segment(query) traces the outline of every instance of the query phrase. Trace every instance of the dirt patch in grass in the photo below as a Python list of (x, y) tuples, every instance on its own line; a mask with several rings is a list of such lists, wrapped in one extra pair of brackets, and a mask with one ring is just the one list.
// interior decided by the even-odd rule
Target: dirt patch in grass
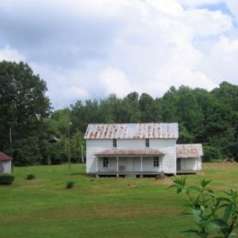
[(168, 187), (172, 185), (173, 183), (173, 178), (171, 177), (166, 177), (162, 179), (155, 179), (155, 184), (158, 185), (163, 185)]

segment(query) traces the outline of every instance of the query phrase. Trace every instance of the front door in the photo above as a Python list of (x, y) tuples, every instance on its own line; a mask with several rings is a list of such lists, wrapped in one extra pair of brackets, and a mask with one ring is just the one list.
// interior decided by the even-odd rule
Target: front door
[(181, 169), (181, 158), (178, 158), (177, 161), (177, 171), (181, 171), (182, 167)]
[(125, 172), (127, 169), (127, 159), (123, 157), (119, 158), (119, 171), (121, 172)]

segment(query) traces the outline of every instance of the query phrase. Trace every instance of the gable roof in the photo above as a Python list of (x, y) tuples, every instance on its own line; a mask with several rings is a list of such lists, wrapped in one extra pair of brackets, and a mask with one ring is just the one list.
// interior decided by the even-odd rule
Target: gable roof
[(7, 155), (2, 152), (0, 152), (0, 161), (7, 161), (12, 160), (12, 157), (11, 157)]
[(202, 144), (177, 144), (176, 147), (176, 152), (177, 158), (195, 158), (203, 156), (203, 151)]
[(127, 123), (129, 124), (123, 123), (125, 124), (89, 124), (84, 137), (86, 139), (147, 139), (145, 138), (152, 139), (178, 139), (178, 123)]

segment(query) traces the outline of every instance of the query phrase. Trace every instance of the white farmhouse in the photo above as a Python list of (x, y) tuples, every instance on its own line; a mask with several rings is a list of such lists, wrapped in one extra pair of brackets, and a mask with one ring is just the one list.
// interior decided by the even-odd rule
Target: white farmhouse
[(88, 174), (99, 176), (103, 175), (118, 176), (128, 176), (126, 175), (140, 176), (157, 175), (161, 173), (169, 174), (186, 173), (194, 173), (197, 171), (201, 170), (201, 165), (202, 147), (200, 144), (192, 145), (177, 145), (178, 133), (178, 123), (130, 123), (128, 124), (89, 124), (85, 134), (86, 146), (86, 169)]
[(12, 159), (11, 157), (1, 152), (0, 153), (0, 174), (3, 173), (11, 173)]

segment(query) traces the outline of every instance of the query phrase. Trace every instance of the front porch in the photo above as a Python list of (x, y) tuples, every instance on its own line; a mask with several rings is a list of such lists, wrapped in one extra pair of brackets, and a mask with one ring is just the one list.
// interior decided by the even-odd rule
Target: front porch
[(142, 151), (134, 150), (124, 150), (112, 149), (114, 150), (104, 151), (96, 154), (96, 171), (95, 176), (111, 176), (122, 177), (129, 176), (136, 177), (151, 176), (155, 176), (163, 172), (162, 163), (162, 159), (163, 155), (160, 151), (156, 150), (147, 149)]

